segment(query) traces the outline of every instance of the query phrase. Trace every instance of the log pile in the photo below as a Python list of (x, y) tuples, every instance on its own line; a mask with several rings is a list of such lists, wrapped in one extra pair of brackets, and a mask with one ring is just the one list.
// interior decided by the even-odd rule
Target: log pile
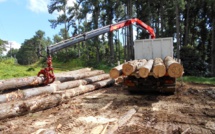
[(150, 75), (154, 76), (156, 78), (162, 77), (166, 75), (174, 78), (178, 78), (182, 76), (184, 71), (183, 66), (172, 57), (170, 56), (168, 56), (163, 59), (159, 58), (158, 58), (146, 60), (147, 59), (136, 60), (130, 61), (120, 65), (111, 69), (109, 73), (110, 77), (117, 80), (118, 81), (122, 81), (117, 79), (119, 78), (120, 80), (123, 75), (123, 77), (130, 76), (134, 76), (138, 78), (146, 78)]
[[(4, 119), (9, 117), (13, 117), (23, 115), (32, 112), (40, 111), (46, 109), (54, 107), (62, 103), (72, 97), (101, 88), (107, 86), (114, 84), (116, 81), (110, 78), (109, 74), (105, 74), (103, 70), (95, 70), (93, 71), (89, 68), (86, 68), (78, 70), (56, 74), (56, 81), (52, 84), (44, 86), (38, 86), (43, 81), (43, 77), (30, 77), (13, 79), (5, 80), (0, 81), (0, 90), (2, 91), (0, 95), (0, 101), (1, 105), (0, 110), (0, 119)], [(31, 84), (32, 82), (37, 84)], [(34, 85), (37, 87), (31, 87)]]

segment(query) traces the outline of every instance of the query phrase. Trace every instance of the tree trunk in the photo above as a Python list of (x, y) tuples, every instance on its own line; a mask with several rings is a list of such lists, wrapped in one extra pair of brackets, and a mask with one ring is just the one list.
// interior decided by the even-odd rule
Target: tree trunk
[(92, 84), (75, 88), (66, 90), (66, 91), (60, 94), (57, 94), (43, 95), (31, 98), (27, 100), (22, 101), (18, 101), (1, 104), (0, 111), (0, 119), (3, 119), (18, 116), (43, 110), (51, 108), (57, 106), (61, 103), (65, 101), (69, 98), (82, 94), (107, 86), (114, 84), (115, 81), (112, 79), (102, 81)]
[[(215, 78), (215, 18), (213, 15), (212, 26), (212, 49), (211, 53), (212, 67), (211, 65), (212, 69), (211, 67), (212, 71), (212, 74)], [(213, 10), (215, 10), (214, 8)], [(215, 9), (215, 6), (214, 7)]]
[(80, 86), (80, 85), (84, 85), (98, 81), (99, 81), (110, 78), (109, 77), (109, 74), (101, 74), (101, 75), (90, 77), (89, 77), (85, 79), (73, 81), (61, 83), (59, 84), (52, 84), (47, 86), (35, 88), (26, 89), (24, 90), (20, 90), (13, 92), (5, 94), (0, 95), (0, 103), (11, 101), (25, 99), (35, 96), (36, 96), (47, 93), (55, 93), (53, 92), (69, 89)]
[[(113, 40), (113, 32), (108, 32), (108, 45), (109, 43), (110, 52), (109, 59), (110, 63), (114, 63), (115, 59), (114, 47)], [(112, 24), (113, 16), (113, 8), (110, 8), (108, 15), (108, 18), (107, 22), (108, 24)]]
[(189, 16), (190, 11), (189, 13), (190, 9), (190, 0), (187, 1), (186, 9), (187, 13), (186, 11), (185, 25), (185, 31), (184, 42), (184, 46), (188, 45), (189, 29), (189, 18), (190, 14)]
[(180, 28), (179, 21), (179, 6), (177, 1), (175, 6), (176, 10), (175, 8), (176, 16), (176, 33), (177, 31), (176, 35), (177, 37), (176, 36), (177, 40), (177, 58), (180, 59), (180, 31), (179, 26)]
[(151, 59), (149, 60), (148, 60), (146, 64), (142, 67), (139, 69), (138, 73), (140, 77), (144, 78), (148, 77), (149, 74), (152, 68), (153, 64), (153, 60)]
[(159, 77), (163, 77), (166, 73), (166, 68), (164, 64), (162, 59), (160, 58), (156, 58), (154, 59), (153, 70), (153, 76), (157, 78)]
[(164, 62), (167, 69), (168, 75), (171, 77), (177, 78), (182, 76), (184, 72), (183, 66), (172, 58), (173, 57), (168, 56), (166, 58), (165, 56)]
[(109, 73), (111, 78), (115, 79), (116, 78), (117, 78), (122, 75), (122, 68), (123, 64), (120, 65), (111, 69)]

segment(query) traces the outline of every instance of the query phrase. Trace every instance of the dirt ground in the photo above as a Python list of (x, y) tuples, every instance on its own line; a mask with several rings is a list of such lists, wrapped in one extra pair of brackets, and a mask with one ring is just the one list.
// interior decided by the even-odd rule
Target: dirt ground
[(121, 117), (131, 109), (135, 109), (136, 111), (128, 121), (117, 129), (114, 133), (121, 134), (172, 134), (182, 134), (180, 133), (189, 134), (215, 134), (215, 86), (195, 84), (185, 84), (177, 93), (170, 95), (146, 93), (131, 93), (125, 90), (123, 90), (121, 86), (115, 86), (101, 89), (82, 95), (72, 98), (66, 102), (56, 107), (35, 113), (31, 113), (24, 116), (6, 119), (0, 121), (0, 133), (5, 134), (50, 134), (74, 134), (109, 133), (112, 128), (116, 125)]

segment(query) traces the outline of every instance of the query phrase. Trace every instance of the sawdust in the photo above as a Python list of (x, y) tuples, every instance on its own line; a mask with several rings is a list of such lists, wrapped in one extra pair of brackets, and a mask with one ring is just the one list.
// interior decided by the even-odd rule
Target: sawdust
[(101, 133), (105, 134), (105, 131), (114, 126), (122, 115), (134, 107), (138, 111), (125, 124), (118, 128), (115, 133), (124, 134), (160, 133), (191, 133), (200, 134), (205, 133), (210, 134), (215, 133), (215, 87), (208, 85), (185, 84), (179, 93), (171, 95), (140, 93), (130, 93), (117, 86), (102, 89), (79, 96), (75, 97), (64, 103), (54, 108), (18, 117), (6, 119), (0, 121), (0, 133), (5, 134), (42, 134), (46, 133), (55, 134), (72, 134)]

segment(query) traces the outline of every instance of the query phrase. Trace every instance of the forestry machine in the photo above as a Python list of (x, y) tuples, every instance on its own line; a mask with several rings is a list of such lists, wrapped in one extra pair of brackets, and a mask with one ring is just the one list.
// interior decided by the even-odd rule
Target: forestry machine
[[(115, 24), (108, 25), (85, 33), (69, 38), (71, 39), (64, 40), (60, 42), (53, 45), (48, 46), (47, 49), (47, 67), (41, 70), (38, 74), (38, 76), (42, 76), (41, 75), (45, 78), (44, 83), (44, 84), (48, 84), (54, 82), (55, 78), (53, 71), (51, 54), (65, 48), (73, 45), (80, 42), (90, 39), (94, 37), (108, 32), (112, 32), (119, 29), (136, 23), (137, 26), (141, 28), (146, 30), (150, 35), (151, 39), (149, 39), (152, 43), (154, 39), (155, 41), (155, 34), (153, 29), (149, 26), (140, 20), (136, 18), (132, 18), (134, 19), (130, 19), (119, 22)], [(160, 79), (156, 79), (153, 77), (149, 77), (148, 79), (128, 77), (128, 78), (124, 80), (124, 85), (127, 87), (133, 87), (134, 83), (137, 83), (134, 85), (138, 85), (138, 87), (148, 86), (149, 87), (153, 87), (153, 85), (161, 85), (158, 83), (163, 83), (167, 84), (164, 81), (171, 83), (169, 84), (174, 86), (176, 80), (169, 77), (165, 77)], [(145, 57), (141, 54), (146, 52), (148, 54), (150, 50), (146, 49), (141, 52), (142, 48), (143, 48), (141, 42), (137, 42), (138, 46), (140, 46), (140, 48), (135, 46), (136, 41), (134, 44), (135, 55), (135, 59), (147, 59), (147, 57)], [(162, 44), (160, 43), (164, 41), (162, 40), (158, 40), (157, 44)], [(157, 48), (152, 48), (154, 52), (155, 52)], [(161, 57), (167, 55), (163, 53)], [(158, 49), (159, 49), (163, 48), (160, 45)], [(170, 42), (171, 47), (172, 46), (172, 42)], [(153, 55), (152, 57), (148, 57), (150, 58), (154, 58)], [(173, 53), (173, 50), (169, 50), (172, 51)], [(137, 55), (142, 55), (140, 56)]]
[(65, 48), (73, 45), (80, 42), (85, 41), (94, 37), (108, 32), (112, 32), (119, 29), (130, 25), (135, 23), (142, 28), (146, 30), (150, 33), (152, 39), (156, 38), (155, 37), (155, 34), (153, 29), (149, 26), (140, 20), (136, 18), (132, 18), (134, 19), (131, 19), (119, 22), (115, 24), (108, 25), (94, 30), (80, 34), (74, 37), (69, 38), (71, 39), (64, 40), (60, 42), (53, 45), (48, 46), (47, 49), (47, 68), (46, 66), (43, 70), (42, 68), (38, 74), (38, 76), (42, 76), (41, 75), (45, 78), (44, 83), (44, 84), (48, 84), (54, 82), (55, 78), (52, 65), (52, 59), (51, 54)]

